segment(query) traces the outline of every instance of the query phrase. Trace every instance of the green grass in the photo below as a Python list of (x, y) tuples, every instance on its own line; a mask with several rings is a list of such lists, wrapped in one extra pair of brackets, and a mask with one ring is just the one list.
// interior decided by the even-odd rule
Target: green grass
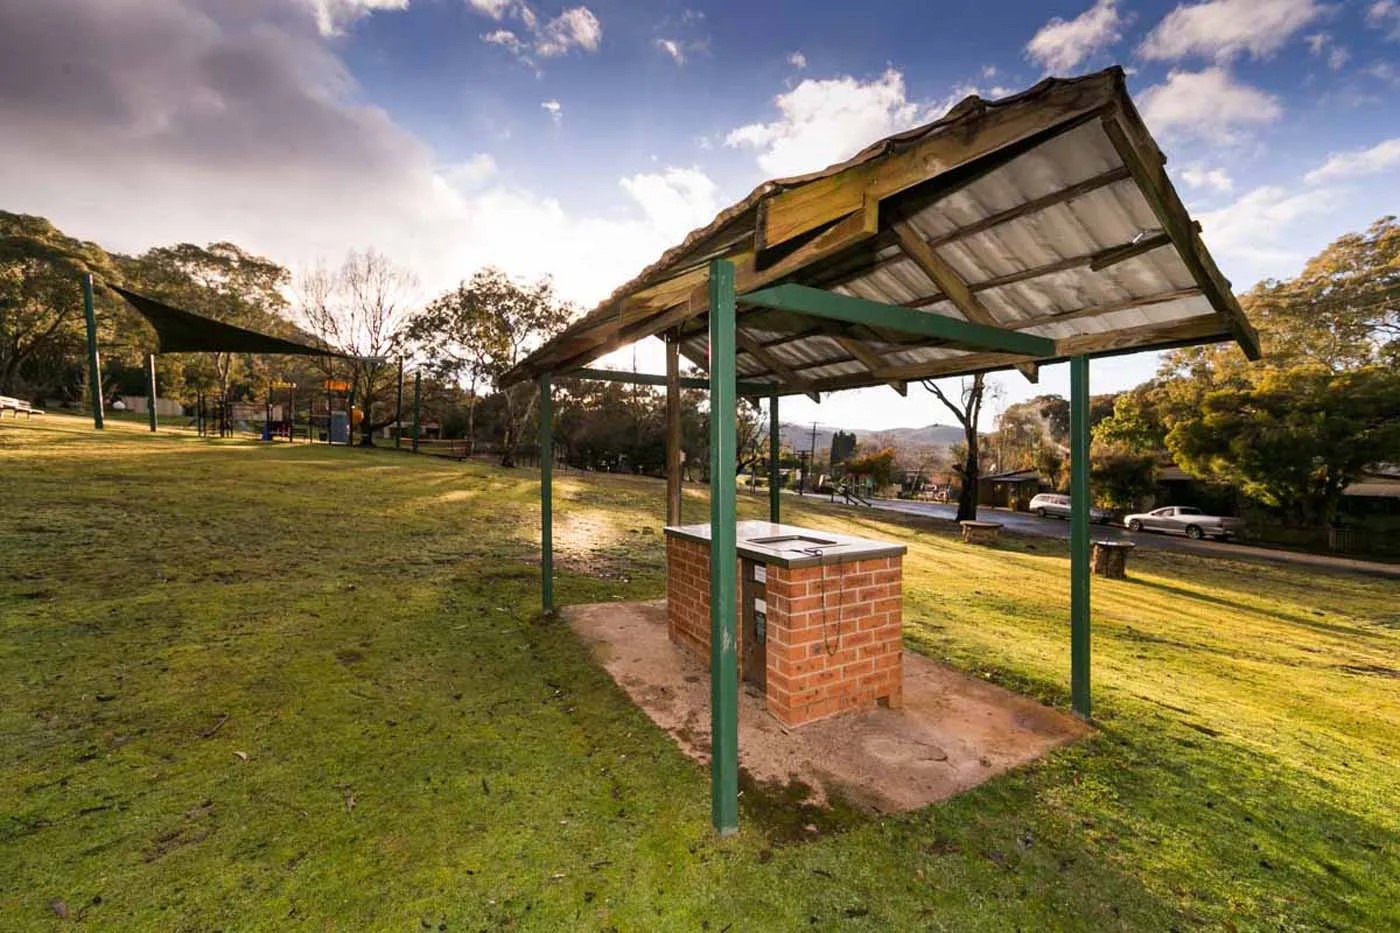
[[(720, 842), (708, 828), (708, 777), (628, 702), (564, 625), (538, 617), (535, 475), (384, 452), (158, 437), (119, 421), (98, 436), (76, 418), (54, 416), (0, 432), (0, 928), (185, 929), (736, 929), (1382, 929), (1400, 926), (1400, 586), (1395, 581), (1153, 552), (1133, 554), (1130, 581), (1094, 581), (1095, 737), (936, 807), (889, 817), (839, 815), (808, 841), (792, 842), (791, 822), (810, 818), (790, 791), (754, 788), (744, 794), (744, 833)], [(906, 638), (912, 649), (1058, 705), (1067, 705), (1067, 559), (1062, 541), (1014, 538), (997, 550), (965, 547), (942, 525), (791, 502), (793, 521), (907, 540)], [(622, 477), (560, 477), (556, 494), (561, 603), (657, 597), (663, 593), (660, 482)], [(703, 520), (704, 496), (690, 496), (686, 515)]]

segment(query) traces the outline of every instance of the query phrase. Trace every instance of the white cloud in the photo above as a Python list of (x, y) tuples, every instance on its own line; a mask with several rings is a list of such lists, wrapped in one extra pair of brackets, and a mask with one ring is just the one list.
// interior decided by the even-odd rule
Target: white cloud
[(454, 188), (460, 191), (471, 191), (478, 190), (497, 176), (499, 168), (495, 160), (489, 153), (477, 153), (464, 162), (445, 167), (441, 173), (444, 180)]
[[(672, 244), (684, 223), (713, 214), (717, 195), (693, 170), (661, 172), (663, 185), (637, 178), (605, 216), (585, 216), (502, 178), (491, 155), (481, 152), (458, 164), (443, 165), (430, 147), (361, 100), (353, 80), (300, 0), (206, 4), (199, 13), (185, 0), (145, 0), (139, 19), (114, 4), (75, 0), (47, 0), (41, 5), (21, 5), (0, 31), (0, 148), (0, 202), (6, 209), (46, 216), (67, 232), (127, 253), (159, 245), (229, 240), (296, 270), (342, 257), (347, 249), (374, 247), (416, 271), (425, 295), (435, 294), (488, 262), (520, 277), (552, 274), (563, 297), (593, 305)], [(69, 53), (74, 44), (88, 51), (77, 59)]]
[(1226, 170), (1222, 168), (1208, 168), (1200, 163), (1194, 163), (1182, 169), (1182, 177), (1188, 186), (1195, 188), (1209, 188), (1221, 193), (1230, 193), (1233, 189), (1233, 181)]
[(1330, 154), (1323, 165), (1307, 173), (1305, 180), (1313, 184), (1332, 179), (1373, 175), (1400, 168), (1400, 137), (1393, 137), (1366, 149)]
[(1064, 72), (1072, 70), (1096, 52), (1121, 39), (1120, 27), (1123, 21), (1116, 7), (1116, 0), (1098, 0), (1093, 6), (1073, 19), (1053, 18), (1035, 34), (1025, 47), (1028, 57), (1050, 71)]
[(535, 52), (543, 57), (553, 57), (563, 55), (573, 48), (579, 48), (588, 51), (597, 51), (602, 40), (602, 27), (596, 16), (585, 6), (565, 9), (558, 17), (547, 22), (540, 31), (535, 46)]
[(1139, 53), (1148, 59), (1173, 60), (1194, 54), (1210, 59), (1225, 61), (1247, 52), (1255, 58), (1263, 58), (1276, 52), (1299, 30), (1326, 14), (1330, 8), (1314, 0), (1210, 0), (1202, 3), (1178, 6), (1151, 31), (1139, 48)]
[(1332, 36), (1324, 31), (1305, 36), (1304, 40), (1313, 56), (1325, 56), (1329, 68), (1335, 71), (1340, 70), (1350, 58), (1350, 50), (1336, 44)]
[(496, 20), (502, 20), (509, 11), (516, 5), (515, 0), (468, 0), (469, 5), (475, 10)]
[(997, 66), (990, 64), (984, 66), (981, 72), (983, 77), (989, 79), (994, 77), (998, 72)]
[(672, 242), (679, 242), (687, 233), (710, 222), (721, 208), (718, 185), (698, 168), (683, 169), (671, 167), (660, 173), (639, 174), (620, 180), (622, 187), (641, 207), (650, 225)]
[(802, 70), (806, 68), (808, 63), (805, 55), (799, 50), (791, 53), (787, 59), (788, 63), (798, 70)]
[(658, 38), (653, 42), (657, 48), (671, 56), (677, 65), (684, 65), (686, 61), (686, 57), (684, 49), (682, 45), (678, 40), (662, 38)]
[(1373, 28), (1386, 30), (1388, 39), (1400, 41), (1400, 3), (1395, 0), (1377, 0), (1367, 9), (1367, 25)]
[(1172, 71), (1164, 83), (1148, 88), (1139, 97), (1143, 117), (1154, 131), (1165, 136), (1192, 137), (1222, 143), (1238, 142), (1242, 128), (1268, 124), (1278, 119), (1284, 112), (1277, 98), (1257, 88), (1239, 83), (1223, 68), (1214, 65), (1199, 72)]
[(551, 99), (541, 103), (541, 107), (549, 113), (554, 123), (557, 125), (562, 121), (562, 107), (559, 101)]
[(728, 147), (757, 149), (759, 167), (770, 176), (793, 175), (813, 171), (846, 158), (875, 140), (918, 124), (931, 116), (928, 108), (907, 100), (903, 75), (892, 68), (871, 81), (862, 81), (850, 76), (826, 80), (804, 79), (794, 88), (773, 99), (781, 117), (773, 122), (748, 124), (730, 131), (724, 139)]
[(1307, 240), (1299, 228), (1302, 223), (1333, 212), (1338, 204), (1337, 191), (1321, 188), (1296, 193), (1279, 186), (1263, 186), (1250, 191), (1232, 203), (1220, 209), (1197, 214), (1202, 226), (1202, 236), (1213, 254), (1237, 260), (1260, 276), (1283, 274), (1287, 268), (1304, 260), (1309, 251), (1296, 245)]
[(322, 35), (327, 37), (341, 34), (347, 26), (375, 11), (401, 11), (407, 9), (409, 0), (302, 0), (311, 10), (318, 28)]
[(481, 36), (482, 41), (504, 48), (522, 63), (539, 72), (535, 59), (559, 57), (574, 49), (595, 53), (600, 46), (603, 32), (600, 21), (585, 5), (566, 9), (559, 16), (540, 25), (536, 14), (527, 4), (516, 0), (468, 0), (474, 9), (498, 21), (511, 14), (519, 19), (525, 35), (507, 28), (496, 29)]
[(524, 51), (526, 47), (522, 40), (512, 31), (508, 29), (499, 29), (481, 36), (482, 41), (491, 44), (499, 45), (511, 52), (518, 55)]

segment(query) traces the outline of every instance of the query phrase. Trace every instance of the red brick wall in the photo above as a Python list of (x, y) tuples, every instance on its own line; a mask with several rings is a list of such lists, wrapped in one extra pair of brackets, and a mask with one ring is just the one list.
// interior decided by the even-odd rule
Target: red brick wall
[[(709, 544), (667, 535), (667, 609), (668, 631), (672, 640), (688, 648), (700, 656), (707, 667), (710, 662), (710, 575)], [(742, 658), (742, 626), (739, 622), (741, 615), (736, 615), (736, 657)], [(736, 599), (742, 599), (742, 588), (736, 571)]]
[[(766, 692), (769, 710), (784, 724), (796, 725), (880, 704), (896, 707), (902, 705), (902, 556), (791, 570), (771, 565), (767, 568)], [(668, 536), (667, 614), (670, 637), (709, 663), (709, 545)], [(742, 626), (736, 624), (737, 634), (742, 638)]]
[(898, 556), (793, 570), (770, 566), (768, 576), (767, 698), (770, 711), (786, 724), (795, 725), (881, 704), (896, 707), (902, 705), (902, 557)]

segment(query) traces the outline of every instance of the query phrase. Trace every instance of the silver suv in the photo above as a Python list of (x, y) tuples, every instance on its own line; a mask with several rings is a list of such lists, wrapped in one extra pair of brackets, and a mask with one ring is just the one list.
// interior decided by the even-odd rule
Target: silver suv
[[(1033, 497), (1029, 504), (1030, 511), (1043, 518), (1052, 516), (1069, 519), (1071, 511), (1071, 498), (1066, 495), (1047, 493), (1042, 493)], [(1111, 515), (1108, 511), (1091, 506), (1089, 510), (1091, 523), (1107, 524), (1111, 520)]]

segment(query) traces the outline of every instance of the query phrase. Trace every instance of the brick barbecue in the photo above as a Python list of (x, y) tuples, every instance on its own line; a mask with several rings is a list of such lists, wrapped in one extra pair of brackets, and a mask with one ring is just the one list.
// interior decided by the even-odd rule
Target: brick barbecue
[[(737, 652), (741, 679), (763, 691), (769, 711), (785, 725), (798, 725), (879, 705), (895, 707), (902, 705), (902, 562), (905, 546), (785, 525), (753, 521), (737, 523), (738, 579)], [(710, 528), (704, 524), (667, 527), (667, 619), (670, 638), (710, 663)]]

